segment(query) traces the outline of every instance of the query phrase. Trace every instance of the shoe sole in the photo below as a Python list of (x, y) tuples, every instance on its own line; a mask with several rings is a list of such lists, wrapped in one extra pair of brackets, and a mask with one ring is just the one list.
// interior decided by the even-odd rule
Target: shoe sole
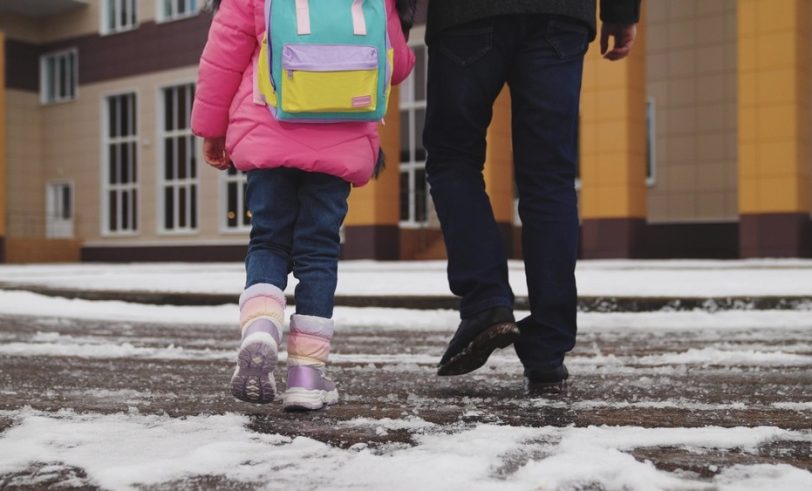
[(237, 368), (231, 380), (231, 393), (236, 399), (246, 402), (258, 404), (265, 404), (273, 402), (276, 396), (277, 389), (273, 374), (277, 361), (277, 350), (272, 338), (271, 341), (261, 340), (246, 343), (239, 350)]
[(519, 327), (515, 323), (509, 322), (495, 325), (481, 333), (459, 353), (438, 368), (437, 375), (442, 376), (452, 376), (465, 374), (476, 370), (484, 365), (494, 350), (508, 347), (518, 339), (520, 334)]
[(283, 397), (283, 406), (286, 412), (302, 412), (319, 410), (327, 406), (337, 404), (339, 397), (337, 388), (330, 391), (316, 390), (311, 390), (299, 388), (287, 389)]
[(563, 379), (562, 381), (549, 383), (528, 383), (526, 386), (527, 393), (531, 396), (541, 396), (560, 395), (566, 393), (568, 388), (567, 381)]

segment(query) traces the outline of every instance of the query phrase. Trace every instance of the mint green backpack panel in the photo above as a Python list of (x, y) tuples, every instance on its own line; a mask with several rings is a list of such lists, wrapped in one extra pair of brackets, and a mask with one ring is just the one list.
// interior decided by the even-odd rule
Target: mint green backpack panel
[(268, 53), (271, 78), (276, 94), (276, 107), (270, 110), (279, 121), (303, 122), (350, 122), (379, 121), (385, 116), (391, 76), (389, 40), (387, 30), (387, 16), (385, 0), (266, 0), (265, 11), (269, 45)]

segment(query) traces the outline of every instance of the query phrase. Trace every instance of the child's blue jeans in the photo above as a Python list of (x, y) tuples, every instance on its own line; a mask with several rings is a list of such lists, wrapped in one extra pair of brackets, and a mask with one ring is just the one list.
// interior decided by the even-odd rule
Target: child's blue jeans
[(337, 279), (337, 265), (340, 254), (340, 228), (346, 215), (350, 184), (335, 176), (286, 168), (250, 170), (247, 174), (247, 204), (252, 216), (252, 226), (246, 262), (246, 288), (256, 283), (270, 283), (283, 290), (287, 287), (288, 274), (292, 272), (299, 281), (295, 291), (296, 313), (327, 318), (332, 317)]

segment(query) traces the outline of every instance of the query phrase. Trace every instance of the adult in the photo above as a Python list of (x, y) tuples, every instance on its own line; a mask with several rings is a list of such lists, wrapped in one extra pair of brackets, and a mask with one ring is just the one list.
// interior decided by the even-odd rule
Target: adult
[[(443, 232), (448, 254), (448, 279), (452, 293), (460, 297), (461, 322), (439, 364), (438, 375), (460, 375), (480, 368), (495, 349), (513, 344), (523, 365), (527, 386), (532, 390), (562, 389), (568, 376), (563, 357), (575, 344), (577, 299), (575, 277), (579, 223), (575, 188), (579, 103), (584, 53), (596, 34), (596, 0), (429, 0), (426, 40), (429, 48), (427, 107), (424, 142), (428, 155), (426, 167), (431, 193)], [(486, 191), (483, 176), (487, 132), (495, 99), (507, 82), (511, 94), (513, 156), (522, 230), (522, 242), (531, 314), (516, 323), (513, 314), (514, 296), (508, 281), (507, 257)], [(608, 61), (627, 57), (633, 45), (641, 0), (601, 0), (601, 52)]]

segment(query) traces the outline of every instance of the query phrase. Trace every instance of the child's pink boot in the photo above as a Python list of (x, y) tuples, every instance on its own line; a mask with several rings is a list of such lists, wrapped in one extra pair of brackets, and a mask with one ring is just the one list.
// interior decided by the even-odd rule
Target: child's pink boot
[(238, 355), (237, 367), (231, 380), (231, 392), (234, 397), (243, 401), (262, 404), (272, 402), (276, 394), (276, 384), (273, 374), (277, 361), (281, 329), (284, 322), (285, 294), (275, 286), (263, 283), (250, 286), (240, 295), (240, 321), (242, 333), (242, 340)]
[(284, 395), (284, 409), (289, 410), (317, 410), (327, 405), (338, 403), (338, 392), (333, 382), (325, 376), (325, 367), (330, 349), (330, 343), (334, 330), (334, 324), (332, 319), (296, 314), (291, 317), (290, 331), (287, 342), (288, 362), (287, 389)]

